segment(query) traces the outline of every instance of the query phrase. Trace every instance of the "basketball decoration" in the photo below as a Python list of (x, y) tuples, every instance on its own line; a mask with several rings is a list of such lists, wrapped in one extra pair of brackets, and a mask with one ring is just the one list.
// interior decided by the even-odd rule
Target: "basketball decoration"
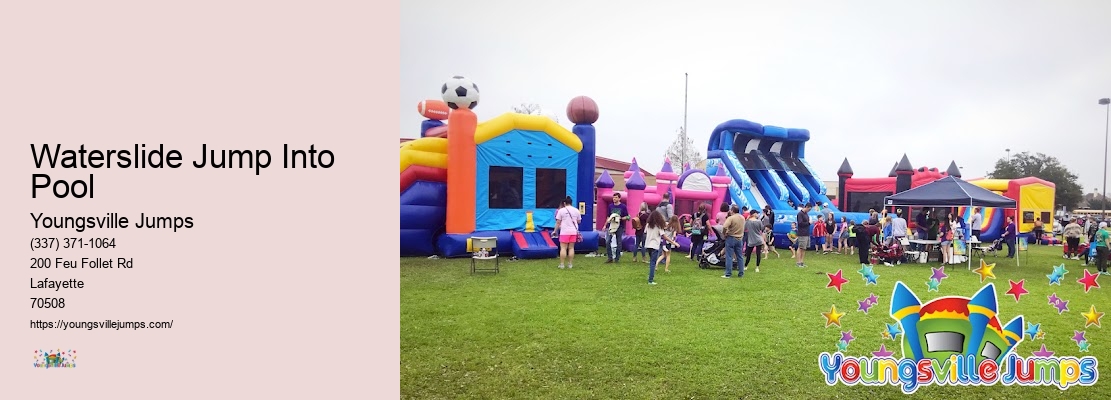
[(444, 101), (440, 100), (425, 100), (418, 103), (417, 109), (420, 114), (425, 117), (432, 120), (444, 120), (448, 118), (450, 109)]
[(567, 114), (570, 121), (577, 124), (592, 124), (598, 120), (599, 114), (598, 105), (590, 98), (586, 96), (578, 96), (571, 100), (567, 107)]

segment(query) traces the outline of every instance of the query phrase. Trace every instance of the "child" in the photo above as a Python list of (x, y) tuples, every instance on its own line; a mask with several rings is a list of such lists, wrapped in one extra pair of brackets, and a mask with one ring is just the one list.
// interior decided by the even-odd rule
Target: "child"
[(850, 220), (849, 223), (849, 229), (848, 227), (849, 233), (848, 232), (849, 239), (849, 243), (855, 244), (849, 246), (850, 255), (855, 255), (856, 246), (855, 245), (856, 231), (852, 227), (856, 225), (854, 220)]
[(792, 254), (792, 258), (797, 258), (798, 245), (797, 238), (798, 238), (797, 231), (797, 223), (792, 221), (791, 225), (791, 229), (787, 236), (791, 243), (789, 248)]
[(894, 241), (893, 232), (893, 226), (890, 215), (882, 219), (881, 218), (882, 238), (882, 243), (886, 244)]
[(774, 234), (772, 228), (769, 226), (765, 226), (764, 232), (765, 240), (765, 246), (763, 250), (764, 256), (766, 258), (770, 251), (775, 253), (778, 259), (780, 255), (774, 245)]
[(827, 207), (827, 212), (825, 222), (825, 252), (827, 253), (831, 253), (835, 252), (838, 239), (838, 237), (834, 235), (838, 226), (831, 212)]
[(639, 253), (646, 264), (648, 260), (647, 250), (645, 245), (646, 237), (645, 229), (649, 215), (648, 207), (646, 203), (642, 203), (637, 217), (632, 220), (635, 231), (635, 247), (633, 255), (634, 262), (639, 262), (638, 255)]
[(838, 245), (838, 254), (843, 254), (843, 251), (847, 251), (850, 247), (848, 244), (850, 225), (849, 225), (846, 217), (842, 216), (839, 224), (838, 225), (838, 232), (837, 236), (839, 244)]
[(829, 252), (825, 245), (826, 233), (826, 226), (823, 215), (819, 215), (816, 222), (813, 227), (811, 235), (811, 239), (814, 243), (815, 253), (827, 254)]
[(663, 236), (664, 242), (661, 247), (663, 252), (660, 256), (660, 260), (657, 261), (657, 269), (658, 267), (658, 263), (662, 260), (665, 266), (665, 272), (669, 273), (671, 254), (671, 249), (680, 247), (675, 240), (676, 235), (683, 230), (678, 216), (673, 215), (670, 221), (665, 227)]
[(655, 285), (654, 277), (656, 269), (656, 266), (663, 240), (663, 230), (666, 224), (661, 213), (652, 212), (648, 217), (645, 226), (646, 237), (645, 242), (645, 246), (648, 252), (649, 271), (648, 269), (648, 285)]

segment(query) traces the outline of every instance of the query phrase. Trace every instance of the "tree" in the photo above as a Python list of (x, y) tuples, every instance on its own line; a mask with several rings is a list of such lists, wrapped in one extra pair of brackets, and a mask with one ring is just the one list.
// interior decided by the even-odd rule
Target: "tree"
[(996, 162), (994, 171), (990, 173), (989, 177), (999, 179), (1013, 179), (1030, 176), (1035, 177), (1054, 183), (1056, 188), (1055, 199), (1055, 207), (1065, 206), (1070, 209), (1076, 207), (1083, 197), (1083, 189), (1077, 182), (1078, 176), (1070, 171), (1054, 157), (1039, 153), (1032, 155), (1027, 152), (1023, 152), (1009, 158), (1001, 158)]
[(542, 106), (536, 103), (528, 103), (522, 102), (521, 104), (511, 107), (513, 112), (521, 114), (547, 116), (552, 119), (557, 123), (561, 122), (559, 115), (555, 113), (546, 112)]
[(698, 148), (693, 142), (682, 128), (679, 128), (677, 137), (667, 150), (665, 156), (670, 159), (673, 170), (678, 172), (682, 172), (685, 165), (689, 164), (694, 169), (704, 158)]
[(1108, 198), (1104, 198), (1100, 192), (1098, 188), (1095, 188), (1095, 193), (1084, 196), (1084, 201), (1089, 209), (1098, 210), (1111, 209), (1111, 202)]

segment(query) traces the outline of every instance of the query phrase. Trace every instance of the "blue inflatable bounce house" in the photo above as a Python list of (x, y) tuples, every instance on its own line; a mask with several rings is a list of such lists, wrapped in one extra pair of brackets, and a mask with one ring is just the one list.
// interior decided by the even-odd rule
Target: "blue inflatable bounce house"
[[(588, 98), (581, 96), (574, 99), (568, 109), (569, 116), (576, 124), (571, 132), (548, 117), (507, 113), (479, 124), (466, 120), (475, 116), (468, 108), (452, 108), (447, 125), (426, 121), (422, 125), (422, 138), (401, 144), (401, 256), (425, 256), (435, 254), (450, 257), (470, 255), (469, 245), (471, 237), (496, 237), (499, 253), (525, 259), (558, 257), (558, 242), (552, 238), (556, 212), (566, 195), (575, 201), (583, 217), (579, 227), (584, 239), (574, 247), (577, 252), (589, 252), (598, 250), (599, 237), (593, 226), (594, 128), (592, 124), (597, 120), (597, 106)], [(444, 103), (429, 99), (418, 104), (418, 110), (432, 121), (445, 115), (431, 112), (453, 102), (446, 93)], [(478, 104), (476, 95), (471, 106)]]

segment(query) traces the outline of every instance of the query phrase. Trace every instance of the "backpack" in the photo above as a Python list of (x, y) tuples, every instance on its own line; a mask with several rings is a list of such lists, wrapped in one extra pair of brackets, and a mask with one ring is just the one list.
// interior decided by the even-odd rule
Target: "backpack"
[(691, 231), (690, 231), (692, 235), (701, 235), (703, 226), (702, 220), (703, 216), (701, 213), (695, 215), (693, 220), (691, 223)]
[(671, 204), (667, 202), (661, 202), (656, 208), (656, 212), (658, 212), (664, 217), (665, 221), (669, 221), (672, 216), (672, 212), (669, 212), (668, 206)]
[(631, 218), (632, 223), (634, 230), (642, 230), (643, 228), (639, 217), (635, 218)]

